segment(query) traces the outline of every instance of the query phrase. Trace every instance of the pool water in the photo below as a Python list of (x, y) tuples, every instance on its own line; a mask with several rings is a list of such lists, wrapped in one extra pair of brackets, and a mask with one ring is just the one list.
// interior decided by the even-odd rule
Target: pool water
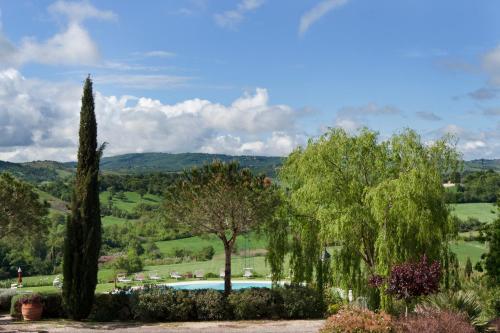
[[(191, 283), (187, 282), (185, 283), (179, 282), (181, 283), (176, 283), (168, 284), (168, 286), (177, 289), (188, 290), (207, 289), (224, 290), (224, 281), (214, 281), (212, 282), (195, 282)], [(271, 281), (250, 281), (246, 282), (232, 281), (232, 289), (234, 290), (257, 287), (260, 288), (271, 288)]]

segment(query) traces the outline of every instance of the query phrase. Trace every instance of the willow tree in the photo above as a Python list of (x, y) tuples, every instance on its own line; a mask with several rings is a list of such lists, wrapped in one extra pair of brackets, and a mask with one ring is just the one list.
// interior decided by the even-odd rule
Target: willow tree
[(223, 243), (225, 255), (224, 288), (226, 295), (231, 291), (231, 257), (238, 236), (257, 230), (264, 225), (273, 215), (275, 210), (279, 203), (279, 198), (270, 180), (263, 175), (254, 176), (250, 170), (241, 168), (237, 162), (224, 163), (219, 160), (199, 168), (194, 168), (185, 172), (173, 185), (168, 188), (163, 208), (168, 225), (179, 225), (187, 227), (194, 234), (202, 235), (207, 234), (212, 234), (218, 237)]
[[(306, 230), (317, 235), (316, 246), (336, 245), (336, 250), (333, 257), (338, 280), (345, 287), (351, 288), (358, 292), (367, 288), (367, 281), (370, 276), (377, 274), (387, 275), (393, 264), (416, 259), (425, 254), (431, 260), (439, 259), (444, 261), (448, 259), (448, 242), (453, 230), (447, 207), (444, 200), (443, 176), (451, 173), (458, 165), (458, 156), (450, 140), (445, 138), (427, 146), (415, 132), (407, 130), (386, 141), (380, 141), (377, 133), (364, 129), (357, 135), (351, 135), (341, 129), (332, 129), (316, 140), (310, 140), (306, 148), (298, 149), (289, 156), (280, 173), (281, 182), (290, 189), (289, 201), (297, 215), (307, 217), (301, 225), (301, 234)], [(376, 306), (378, 297), (376, 293), (372, 298)]]
[(97, 126), (94, 107), (94, 99), (91, 80), (89, 76), (85, 82), (83, 91), (80, 118), (78, 160), (74, 192), (72, 198), (71, 215), (68, 219), (64, 250), (63, 271), (64, 275), (63, 288), (63, 296), (65, 308), (70, 318), (77, 320), (85, 319), (90, 313), (94, 298), (95, 289), (97, 284), (98, 260), (101, 244), (101, 225), (98, 176), (99, 172), (99, 164), (104, 145), (98, 148), (97, 141)]

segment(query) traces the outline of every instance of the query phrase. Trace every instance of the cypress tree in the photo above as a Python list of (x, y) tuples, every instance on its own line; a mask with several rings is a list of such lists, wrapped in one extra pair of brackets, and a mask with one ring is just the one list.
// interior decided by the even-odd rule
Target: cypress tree
[(85, 82), (83, 91), (80, 118), (78, 160), (75, 185), (71, 207), (71, 215), (68, 219), (64, 251), (63, 274), (64, 274), (63, 293), (64, 304), (69, 317), (76, 320), (85, 319), (89, 315), (93, 303), (95, 290), (97, 282), (98, 260), (101, 243), (101, 226), (98, 184), (99, 163), (104, 145), (97, 149), (97, 126), (94, 108), (94, 100), (92, 88), (92, 82), (89, 75)]
[(467, 259), (465, 267), (465, 274), (468, 280), (470, 277), (473, 271), (472, 263), (471, 262), (470, 257), (467, 257)]

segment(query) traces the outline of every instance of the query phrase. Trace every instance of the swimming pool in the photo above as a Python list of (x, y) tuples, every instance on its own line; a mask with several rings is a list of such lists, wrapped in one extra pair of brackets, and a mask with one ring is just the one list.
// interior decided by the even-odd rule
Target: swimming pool
[[(165, 285), (171, 287), (175, 289), (190, 290), (203, 289), (207, 289), (224, 290), (224, 281), (192, 281), (190, 282), (183, 282), (169, 283)], [(257, 287), (258, 288), (271, 288), (271, 281), (232, 281), (232, 289), (234, 290)]]

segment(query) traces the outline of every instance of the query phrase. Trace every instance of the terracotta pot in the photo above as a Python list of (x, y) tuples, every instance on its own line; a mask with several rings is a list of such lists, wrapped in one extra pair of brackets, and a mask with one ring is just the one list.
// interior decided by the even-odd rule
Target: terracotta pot
[(42, 304), (23, 304), (21, 310), (23, 317), (25, 321), (33, 321), (40, 320), (42, 314), (43, 308)]

